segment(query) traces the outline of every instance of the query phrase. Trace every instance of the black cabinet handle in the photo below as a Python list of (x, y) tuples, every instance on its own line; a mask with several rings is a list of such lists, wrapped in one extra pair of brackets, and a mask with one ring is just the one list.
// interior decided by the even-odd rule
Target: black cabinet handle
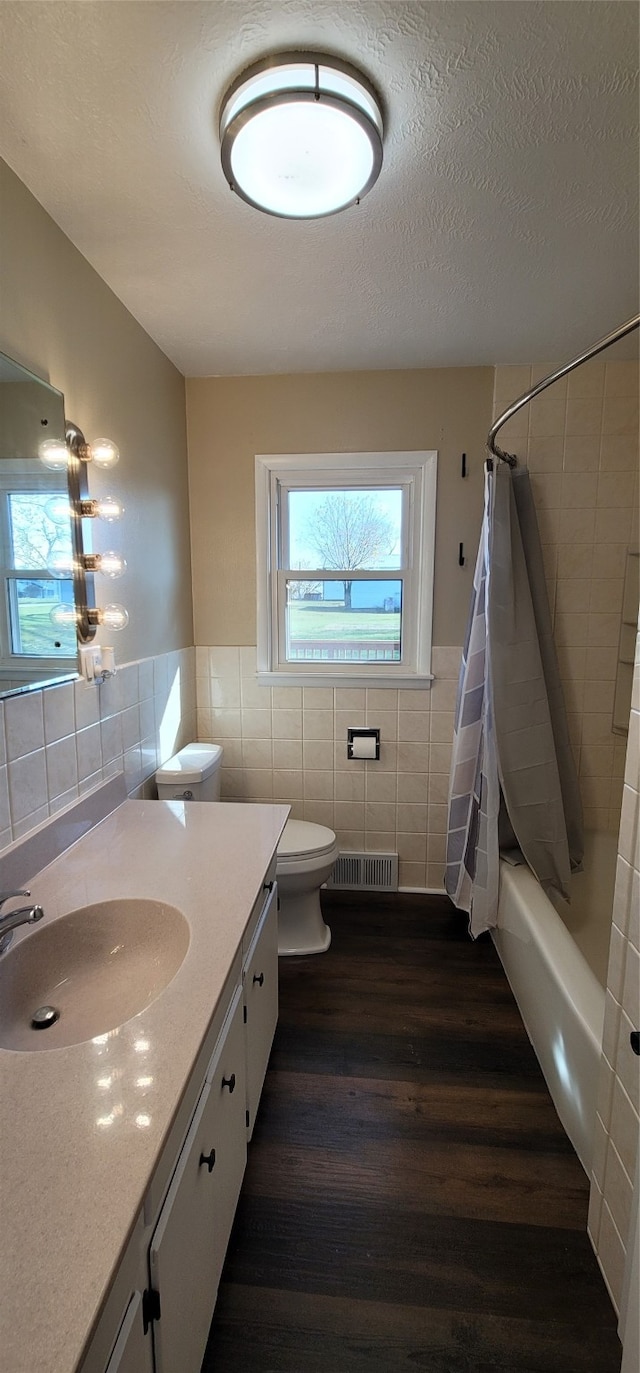
[(199, 1166), (206, 1165), (208, 1169), (209, 1173), (211, 1173), (215, 1165), (216, 1157), (215, 1148), (213, 1148), (208, 1156), (201, 1153), (199, 1161)]
[(275, 882), (271, 881), (263, 884), (263, 890), (265, 890), (271, 892), (273, 888)]
[(255, 975), (254, 973), (253, 980), (253, 984), (257, 983), (262, 988), (264, 981), (264, 975), (261, 971), (260, 975)]
[(236, 1083), (236, 1077), (234, 1072), (228, 1079), (224, 1077), (222, 1079), (222, 1088), (228, 1087), (230, 1094), (234, 1091)]
[(630, 1043), (632, 1049), (636, 1055), (640, 1055), (640, 1031), (635, 1030), (630, 1033)]

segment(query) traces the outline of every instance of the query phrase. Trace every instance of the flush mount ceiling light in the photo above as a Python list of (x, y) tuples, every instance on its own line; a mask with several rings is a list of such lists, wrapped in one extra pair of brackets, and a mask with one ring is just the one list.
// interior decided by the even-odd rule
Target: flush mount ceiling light
[(253, 206), (269, 214), (286, 218), (309, 219), (330, 215), (360, 201), (376, 182), (382, 163), (382, 114), (376, 93), (359, 71), (336, 59), (309, 53), (290, 53), (267, 59), (244, 72), (228, 91), (223, 102), (220, 124), (222, 166), (232, 190)]

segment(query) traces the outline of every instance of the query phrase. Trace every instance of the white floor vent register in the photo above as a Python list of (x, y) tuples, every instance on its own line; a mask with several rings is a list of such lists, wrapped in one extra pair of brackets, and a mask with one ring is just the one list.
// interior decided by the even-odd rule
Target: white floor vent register
[(374, 891), (398, 891), (398, 853), (372, 853), (368, 854), (344, 853), (339, 855), (330, 878), (327, 883), (328, 888), (352, 889)]

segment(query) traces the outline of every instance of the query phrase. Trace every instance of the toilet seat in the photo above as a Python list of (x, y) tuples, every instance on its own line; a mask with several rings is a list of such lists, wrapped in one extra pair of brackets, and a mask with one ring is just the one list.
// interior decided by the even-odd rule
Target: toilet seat
[(277, 848), (277, 856), (278, 866), (290, 866), (302, 860), (317, 859), (332, 852), (336, 844), (335, 833), (327, 827), (306, 821), (288, 819)]

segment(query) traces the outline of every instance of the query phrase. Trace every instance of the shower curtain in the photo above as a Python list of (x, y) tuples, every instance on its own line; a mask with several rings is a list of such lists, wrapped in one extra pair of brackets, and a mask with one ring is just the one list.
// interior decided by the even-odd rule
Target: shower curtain
[(571, 867), (579, 867), (583, 856), (582, 816), (578, 782), (570, 742), (549, 611), (538, 531), (528, 473), (499, 462), (486, 464), (485, 506), (457, 696), (450, 788), (445, 887), (455, 905), (469, 913), (472, 937), (495, 925), (498, 907), (500, 846), (517, 847), (543, 887), (552, 887), (568, 898)]

